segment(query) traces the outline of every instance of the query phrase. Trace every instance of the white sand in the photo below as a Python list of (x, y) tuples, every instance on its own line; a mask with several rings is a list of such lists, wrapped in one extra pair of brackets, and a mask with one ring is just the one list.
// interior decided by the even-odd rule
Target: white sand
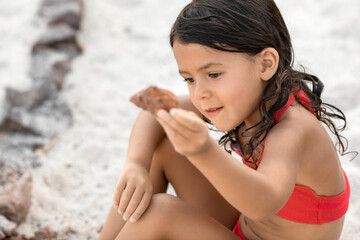
[[(186, 86), (177, 73), (177, 68), (168, 43), (168, 32), (179, 11), (185, 5), (183, 0), (150, 0), (110, 0), (104, 1), (86, 0), (86, 15), (84, 19), (82, 32), (79, 38), (85, 50), (84, 54), (76, 59), (72, 64), (73, 72), (67, 77), (63, 97), (69, 102), (74, 114), (74, 125), (49, 144), (49, 153), (41, 155), (42, 166), (32, 170), (34, 180), (32, 206), (26, 223), (21, 226), (22, 231), (28, 232), (41, 226), (49, 226), (55, 230), (63, 230), (70, 227), (78, 232), (73, 239), (96, 239), (98, 229), (104, 220), (112, 203), (112, 192), (118, 176), (121, 171), (126, 155), (127, 142), (130, 129), (139, 110), (128, 101), (131, 94), (148, 85), (155, 85), (171, 89), (177, 94), (186, 93)], [(335, 104), (344, 110), (348, 118), (349, 127), (346, 133), (352, 150), (359, 150), (360, 140), (360, 80), (360, 0), (337, 0), (277, 0), (278, 4), (288, 25), (293, 41), (297, 64), (303, 64), (322, 79), (326, 86), (324, 94), (325, 100)], [(29, 65), (29, 53), (31, 45), (44, 28), (36, 16), (39, 0), (18, 0), (16, 1), (0, 1), (0, 105), (4, 95), (2, 89), (6, 86), (13, 86), (17, 88), (28, 88), (30, 81), (27, 76)], [(342, 236), (343, 240), (360, 239), (360, 224), (359, 220), (360, 206), (360, 157), (352, 162), (342, 158), (344, 167), (348, 174), (352, 188), (351, 203)]]

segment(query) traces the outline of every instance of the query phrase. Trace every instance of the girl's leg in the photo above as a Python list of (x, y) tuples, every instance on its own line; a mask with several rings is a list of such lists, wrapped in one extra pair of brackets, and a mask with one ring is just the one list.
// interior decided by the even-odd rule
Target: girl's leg
[[(175, 151), (167, 138), (166, 137), (159, 146), (154, 154), (150, 172), (150, 177), (153, 183), (153, 194), (166, 192), (168, 182), (171, 182), (176, 192), (177, 196), (201, 212), (212, 217), (229, 229), (233, 228), (240, 213), (228, 203), (217, 191), (210, 183), (186, 158)], [(111, 208), (110, 212), (101, 232), (99, 240), (105, 240), (114, 239), (123, 227), (125, 223), (122, 219), (122, 215), (118, 214), (116, 209)]]
[(116, 240), (123, 240), (127, 239), (138, 240), (160, 240), (164, 239), (181, 240), (200, 240), (198, 239), (216, 240), (220, 239), (225, 240), (239, 240), (239, 237), (234, 234), (227, 228), (212, 218), (186, 203), (180, 199), (167, 194), (159, 194), (154, 195), (148, 209), (142, 217), (136, 223), (127, 223), (117, 237)]
[[(118, 234), (126, 223), (118, 212), (114, 207), (111, 207), (109, 213), (105, 222), (101, 230), (100, 236), (99, 236), (98, 240), (113, 240)], [(150, 172), (149, 174), (153, 184), (153, 194), (161, 193), (165, 193), (167, 189), (168, 183), (165, 177), (162, 166), (160, 166), (160, 162), (154, 157), (152, 161)]]
[[(150, 173), (151, 179), (155, 181), (154, 185), (160, 186), (164, 187), (163, 182), (170, 182), (173, 186), (176, 192), (177, 196), (195, 208), (212, 217), (231, 230), (235, 225), (240, 213), (225, 200), (219, 193), (202, 174), (202, 173), (189, 162), (188, 159), (176, 152), (167, 138), (165, 138), (158, 148), (154, 155), (154, 167), (152, 166)], [(161, 193), (159, 191), (154, 193)]]
[[(118, 212), (118, 210), (111, 206), (109, 213), (105, 222), (101, 230), (100, 236), (99, 236), (98, 240), (113, 240), (118, 234), (126, 223)], [(150, 172), (149, 174), (153, 184), (153, 194), (161, 193), (165, 193), (169, 182), (165, 179), (163, 170), (156, 158), (155, 157), (152, 161)]]

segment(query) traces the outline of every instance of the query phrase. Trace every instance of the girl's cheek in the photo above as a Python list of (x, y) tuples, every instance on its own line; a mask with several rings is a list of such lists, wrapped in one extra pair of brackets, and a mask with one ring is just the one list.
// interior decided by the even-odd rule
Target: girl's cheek
[(192, 104), (199, 110), (198, 104), (192, 92), (192, 90), (191, 92), (189, 88), (189, 93)]

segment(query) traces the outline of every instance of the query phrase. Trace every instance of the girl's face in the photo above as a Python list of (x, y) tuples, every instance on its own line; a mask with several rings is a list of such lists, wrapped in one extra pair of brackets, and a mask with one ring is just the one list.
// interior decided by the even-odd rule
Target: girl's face
[(223, 131), (229, 131), (244, 122), (247, 128), (257, 123), (260, 119), (258, 108), (266, 83), (260, 78), (261, 66), (258, 55), (252, 56), (242, 53), (234, 53), (221, 51), (198, 44), (184, 44), (176, 40), (173, 45), (173, 50), (179, 69), (180, 75), (184, 78), (187, 83), (191, 100), (195, 107), (207, 118), (211, 121), (218, 130)]

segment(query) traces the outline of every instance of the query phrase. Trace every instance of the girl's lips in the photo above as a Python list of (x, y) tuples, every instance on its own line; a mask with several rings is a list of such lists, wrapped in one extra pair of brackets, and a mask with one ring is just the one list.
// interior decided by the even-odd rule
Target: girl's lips
[(209, 117), (211, 118), (215, 117), (222, 111), (223, 107), (218, 107), (220, 108), (214, 108), (206, 109), (206, 111)]

